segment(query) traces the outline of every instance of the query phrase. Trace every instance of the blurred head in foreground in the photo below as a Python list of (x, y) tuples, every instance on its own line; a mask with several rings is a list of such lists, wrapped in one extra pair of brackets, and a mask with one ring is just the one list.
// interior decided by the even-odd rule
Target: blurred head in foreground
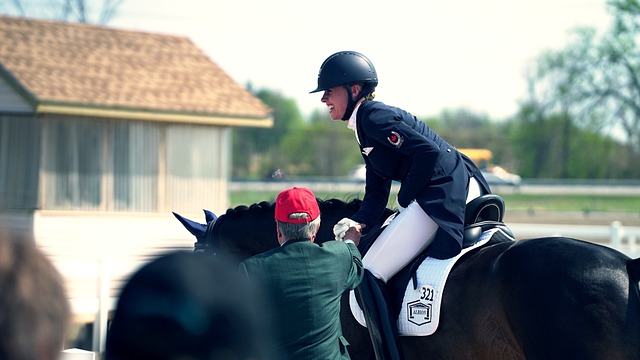
[(66, 296), (63, 279), (52, 263), (36, 245), (32, 239), (15, 235), (0, 229), (0, 359), (23, 360), (56, 360), (63, 348), (70, 317), (70, 307)]
[(270, 335), (263, 322), (263, 318), (258, 315), (260, 296), (255, 294), (245, 278), (239, 276), (235, 267), (221, 259), (184, 251), (164, 255), (145, 265), (134, 274), (122, 290), (107, 337), (106, 350), (106, 360), (145, 359), (230, 359), (271, 359), (268, 339)]

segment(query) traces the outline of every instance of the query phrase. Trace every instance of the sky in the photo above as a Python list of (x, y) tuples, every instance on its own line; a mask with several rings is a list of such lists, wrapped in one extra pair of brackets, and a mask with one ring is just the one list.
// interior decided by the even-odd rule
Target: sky
[(315, 109), (327, 109), (320, 101), (321, 93), (309, 94), (316, 86), (319, 68), (324, 59), (335, 52), (345, 50), (359, 51), (369, 57), (374, 64), (379, 80), (375, 99), (399, 107), (419, 116), (436, 115), (447, 109), (452, 110), (463, 108), (499, 120), (509, 117), (517, 111), (519, 101), (526, 97), (526, 72), (544, 50), (560, 49), (569, 44), (571, 31), (583, 25), (605, 31), (610, 21), (605, 0), (386, 0), (326, 0), (322, 1), (286, 0), (124, 0), (109, 26), (125, 29), (187, 36), (239, 84), (278, 91), (285, 97), (295, 99), (303, 114), (308, 115)]

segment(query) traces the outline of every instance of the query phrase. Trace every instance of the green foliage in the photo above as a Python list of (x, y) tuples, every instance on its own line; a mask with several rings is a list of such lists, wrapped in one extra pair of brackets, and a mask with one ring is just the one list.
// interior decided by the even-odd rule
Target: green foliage
[(638, 34), (640, 31), (640, 0), (611, 0), (607, 2), (610, 11), (614, 17), (614, 21), (612, 30), (614, 34)]
[(624, 135), (624, 139), (636, 154), (640, 151), (640, 48), (637, 43), (640, 35), (640, 4), (638, 0), (613, 0), (608, 3), (614, 19), (613, 24), (609, 31), (600, 36), (592, 28), (583, 28), (575, 30), (573, 41), (563, 49), (556, 51), (550, 51), (540, 56), (533, 69), (529, 79), (531, 89), (527, 103), (535, 105), (535, 110), (547, 118), (553, 114), (567, 113), (569, 120), (582, 127), (596, 127), (608, 131), (615, 130)]
[(273, 128), (253, 128), (247, 127), (233, 128), (232, 163), (232, 177), (243, 178), (261, 178), (266, 177), (282, 167), (283, 162), (280, 149), (281, 142), (294, 128), (304, 126), (304, 120), (295, 100), (283, 97), (280, 93), (266, 89), (261, 89), (254, 94), (273, 110), (274, 124)]
[[(609, 31), (601, 36), (592, 28), (578, 28), (573, 33), (574, 39), (563, 49), (543, 53), (533, 65), (528, 77), (530, 88), (528, 96), (512, 119), (501, 123), (464, 109), (443, 111), (439, 116), (422, 119), (449, 143), (459, 148), (487, 148), (493, 152), (492, 162), (526, 178), (570, 178), (609, 179), (640, 178), (640, 101), (640, 0), (609, 0), (608, 5), (614, 20)], [(276, 169), (282, 169), (287, 176), (343, 177), (362, 160), (352, 133), (340, 122), (332, 122), (324, 111), (315, 111), (307, 122), (303, 120), (294, 102), (273, 91), (261, 90), (255, 93), (274, 110), (275, 126), (271, 129), (234, 129), (234, 176), (259, 177)]]
[(464, 109), (454, 110), (446, 110), (442, 112), (437, 120), (427, 121), (426, 123), (444, 139), (452, 145), (461, 148), (484, 148), (493, 136), (492, 131), (492, 125), (487, 117), (481, 116)]
[[(587, 94), (576, 90), (589, 88), (600, 75), (585, 75), (593, 64), (592, 52), (595, 39), (593, 31), (585, 30), (580, 32), (582, 40), (559, 53), (547, 52), (538, 59), (536, 71), (531, 76), (532, 94), (512, 119), (500, 122), (464, 109), (445, 111), (438, 116), (423, 120), (449, 143), (460, 148), (488, 148), (493, 154), (492, 163), (527, 178), (622, 179), (640, 177), (640, 167), (636, 166), (640, 159), (639, 151), (630, 143), (623, 143), (610, 136), (604, 122), (609, 106), (598, 107), (588, 98), (576, 94)], [(344, 178), (362, 160), (352, 131), (347, 129), (343, 121), (331, 121), (325, 112), (317, 110), (305, 121), (294, 101), (283, 97), (280, 93), (264, 89), (255, 93), (274, 111), (275, 127), (266, 129), (238, 128), (233, 130), (233, 176), (241, 178), (265, 178), (277, 170), (286, 178), (307, 177)]]
[(574, 31), (574, 39), (568, 46), (557, 51), (548, 51), (540, 55), (529, 73), (530, 92), (508, 129), (519, 161), (519, 172), (522, 177), (590, 178), (640, 178), (640, 171), (636, 165), (640, 159), (640, 48), (637, 43), (640, 33), (640, 0), (611, 0), (607, 3), (614, 18), (611, 29), (600, 37), (592, 28), (581, 28)]
[(630, 161), (633, 157), (633, 153), (628, 151), (628, 147), (590, 128), (579, 127), (569, 118), (568, 114), (554, 114), (546, 116), (531, 106), (523, 108), (510, 129), (510, 135), (513, 141), (513, 146), (516, 157), (521, 161), (518, 171), (521, 176), (527, 178), (563, 178), (586, 179), (612, 179), (635, 178), (640, 174)]
[(303, 176), (326, 177), (343, 177), (362, 160), (358, 150), (353, 131), (347, 129), (344, 123), (331, 121), (327, 114), (317, 111), (313, 113), (310, 121), (304, 121), (297, 105), (293, 99), (283, 97), (280, 93), (266, 89), (262, 89), (254, 93), (272, 109), (275, 123), (274, 128), (234, 128), (233, 133), (233, 147), (232, 176), (238, 178), (269, 178), (276, 170), (286, 178)]
[(333, 123), (328, 119), (323, 122), (314, 122), (293, 132), (282, 141), (283, 157), (286, 157), (288, 166), (287, 173), (298, 176), (314, 176), (318, 177), (327, 176), (335, 177), (346, 176), (351, 168), (356, 164), (362, 161), (353, 132), (347, 128), (343, 122)]

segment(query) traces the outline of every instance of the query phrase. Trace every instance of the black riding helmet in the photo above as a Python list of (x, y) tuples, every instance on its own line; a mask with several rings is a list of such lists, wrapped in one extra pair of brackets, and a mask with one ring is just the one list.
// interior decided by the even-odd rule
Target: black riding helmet
[(367, 57), (360, 53), (353, 51), (343, 51), (332, 54), (322, 64), (318, 76), (318, 87), (309, 93), (324, 91), (334, 87), (342, 85), (348, 89), (352, 84), (360, 83), (364, 86), (359, 96), (355, 99), (352, 98), (349, 91), (349, 100), (347, 108), (342, 119), (347, 121), (352, 113), (356, 103), (363, 97), (373, 92), (378, 83), (378, 79), (376, 71), (372, 63)]

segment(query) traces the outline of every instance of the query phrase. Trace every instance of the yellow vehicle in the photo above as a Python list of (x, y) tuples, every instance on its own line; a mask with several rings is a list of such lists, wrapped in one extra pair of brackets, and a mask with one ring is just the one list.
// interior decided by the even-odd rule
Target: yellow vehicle
[(491, 150), (483, 148), (458, 148), (457, 150), (464, 154), (472, 160), (476, 165), (479, 169), (484, 170), (489, 168), (491, 161), (493, 155)]
[(493, 155), (491, 150), (483, 148), (460, 148), (457, 150), (470, 158), (482, 172), (483, 175), (490, 185), (504, 185), (519, 186), (521, 182), (521, 177), (518, 175), (510, 173), (503, 168), (502, 167), (493, 165), (491, 160)]

